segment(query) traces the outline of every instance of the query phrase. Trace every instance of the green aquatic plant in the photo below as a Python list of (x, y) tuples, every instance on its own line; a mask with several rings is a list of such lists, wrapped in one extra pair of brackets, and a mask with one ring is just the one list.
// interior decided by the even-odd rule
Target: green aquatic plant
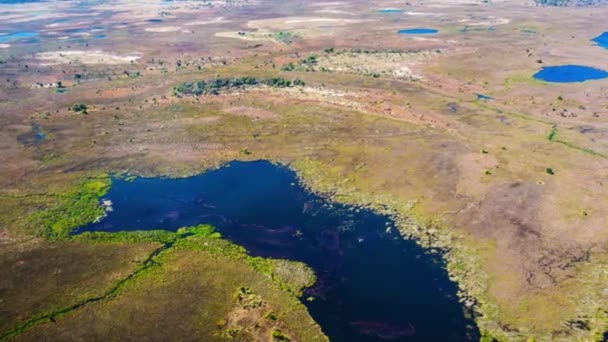
[(31, 215), (28, 219), (31, 226), (43, 236), (50, 239), (66, 239), (73, 230), (96, 220), (104, 215), (105, 211), (99, 202), (100, 197), (106, 194), (111, 185), (111, 179), (107, 174), (97, 178), (89, 178), (76, 184), (74, 188), (63, 194), (57, 197), (56, 203), (52, 204), (48, 207)]

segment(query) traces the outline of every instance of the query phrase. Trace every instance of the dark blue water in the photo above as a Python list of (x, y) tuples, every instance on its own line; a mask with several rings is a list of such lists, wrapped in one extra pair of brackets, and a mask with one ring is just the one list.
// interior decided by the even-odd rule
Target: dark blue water
[(438, 33), (438, 29), (428, 28), (414, 28), (410, 29), (403, 29), (398, 31), (399, 34), (415, 35), (430, 34), (434, 34)]
[(608, 32), (605, 32), (603, 33), (597, 37), (593, 38), (592, 41), (596, 43), (596, 44), (600, 46), (608, 49)]
[(26, 145), (37, 145), (47, 139), (47, 135), (44, 131), (40, 125), (35, 123), (36, 124), (32, 124), (32, 131), (18, 136), (17, 139), (21, 144)]
[(146, 22), (155, 23), (160, 23), (164, 21), (161, 19), (147, 19)]
[(495, 99), (491, 96), (486, 95), (482, 94), (475, 94), (478, 100), (492, 100)]
[(608, 78), (608, 72), (597, 68), (578, 65), (565, 65), (561, 66), (554, 66), (544, 67), (532, 77), (537, 79), (549, 82), (564, 83), (581, 82), (591, 80), (596, 80)]
[(11, 33), (4, 35), (0, 35), (0, 43), (6, 43), (18, 40), (32, 38), (38, 36), (38, 32), (20, 31), (22, 32), (17, 32)]
[(405, 240), (399, 235), (390, 219), (372, 212), (329, 202), (307, 191), (299, 185), (296, 175), (286, 167), (277, 166), (265, 161), (251, 162), (234, 162), (225, 167), (196, 176), (182, 179), (138, 178), (133, 181), (115, 179), (106, 199), (111, 200), (113, 209), (99, 222), (83, 227), (79, 231), (114, 231), (144, 229), (159, 229), (175, 230), (181, 227), (207, 223), (214, 224), (224, 237), (247, 248), (252, 255), (303, 261), (314, 269), (318, 277), (317, 284), (307, 290), (303, 298), (314, 297), (314, 301), (303, 300), (312, 315), (332, 341), (354, 342), (387, 341), (461, 341), (474, 340), (479, 337), (473, 322), (466, 319), (456, 296), (457, 286), (450, 281), (439, 257), (425, 254), (424, 250), (411, 241)]

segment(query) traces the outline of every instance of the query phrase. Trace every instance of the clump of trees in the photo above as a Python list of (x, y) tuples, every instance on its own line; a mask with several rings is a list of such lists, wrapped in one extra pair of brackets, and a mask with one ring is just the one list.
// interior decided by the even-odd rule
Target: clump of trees
[(175, 96), (189, 96), (212, 95), (218, 95), (221, 90), (238, 89), (242, 89), (255, 86), (264, 85), (277, 88), (283, 88), (297, 86), (304, 86), (305, 82), (299, 79), (290, 80), (278, 77), (263, 79), (259, 79), (252, 77), (243, 77), (239, 78), (218, 78), (208, 81), (186, 82), (174, 87), (173, 92)]
[(79, 103), (78, 103), (71, 106), (70, 109), (75, 112), (84, 114), (88, 114), (88, 108), (85, 104)]

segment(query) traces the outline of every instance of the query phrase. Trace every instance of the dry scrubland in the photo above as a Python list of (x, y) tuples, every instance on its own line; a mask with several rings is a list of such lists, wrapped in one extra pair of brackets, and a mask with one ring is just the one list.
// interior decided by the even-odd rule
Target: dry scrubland
[[(0, 50), (0, 281), (0, 338), (27, 341), (49, 338), (135, 340), (153, 330), (160, 341), (188, 335), (204, 340), (277, 340), (282, 333), (294, 341), (324, 340), (324, 336), (296, 298), (304, 282), (288, 285), (276, 277), (277, 264), (265, 269), (241, 252), (232, 255), (201, 247), (225, 241), (207, 236), (185, 238), (167, 233), (71, 238), (68, 230), (95, 219), (100, 213), (97, 198), (108, 190), (108, 173), (186, 177), (233, 160), (271, 159), (294, 168), (308, 187), (338, 201), (371, 207), (395, 215), (404, 235), (418, 239), (423, 246), (447, 249), (448, 270), (461, 287), (463, 299), (480, 314), (475, 318), (486, 341), (600, 341), (608, 330), (608, 198), (605, 190), (608, 173), (608, 80), (571, 84), (546, 84), (531, 77), (540, 66), (576, 63), (605, 68), (608, 52), (589, 41), (604, 31), (608, 8), (542, 8), (526, 2), (437, 1), (408, 5), (388, 1), (318, 3), (289, 1), (276, 4), (253, 2), (185, 2), (164, 7), (140, 2), (92, 6), (83, 25), (102, 23), (111, 28), (108, 39), (79, 41), (50, 38), (62, 36), (55, 26), (43, 28), (40, 45), (15, 42)], [(184, 82), (246, 76), (259, 78), (280, 77), (305, 80), (305, 86), (287, 88), (259, 87), (222, 91), (217, 95), (175, 97), (172, 89)], [(46, 5), (34, 3), (15, 8), (1, 20), (35, 26), (23, 11), (41, 10)], [(397, 35), (396, 30), (411, 27), (435, 27), (441, 34), (420, 38)], [(39, 22), (63, 17), (70, 3), (60, 4), (52, 17), (38, 17)], [(379, 15), (378, 8), (405, 7), (404, 14)], [(47, 139), (35, 143), (32, 124), (39, 124)], [(494, 101), (476, 100), (476, 93), (491, 95)], [(259, 306), (244, 309), (242, 301), (255, 301)], [(163, 24), (145, 21), (162, 16)]]

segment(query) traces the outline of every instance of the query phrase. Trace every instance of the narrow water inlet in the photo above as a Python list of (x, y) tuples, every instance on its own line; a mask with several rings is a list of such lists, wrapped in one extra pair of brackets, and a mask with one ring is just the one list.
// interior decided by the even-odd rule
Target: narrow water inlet
[(466, 317), (457, 297), (457, 285), (450, 280), (440, 256), (428, 254), (414, 242), (402, 238), (390, 218), (370, 211), (331, 202), (308, 191), (300, 185), (295, 173), (286, 167), (263, 161), (250, 162), (233, 162), (222, 168), (191, 177), (178, 179), (158, 178), (114, 179), (112, 187), (103, 201), (110, 203), (112, 210), (100, 221), (81, 228), (76, 233), (87, 231), (115, 231), (157, 229), (176, 230), (181, 227), (206, 223), (214, 225), (226, 238), (248, 249), (252, 255), (301, 261), (313, 268), (318, 278), (317, 284), (306, 290), (302, 300), (331, 341), (466, 341), (480, 338), (474, 322)]

